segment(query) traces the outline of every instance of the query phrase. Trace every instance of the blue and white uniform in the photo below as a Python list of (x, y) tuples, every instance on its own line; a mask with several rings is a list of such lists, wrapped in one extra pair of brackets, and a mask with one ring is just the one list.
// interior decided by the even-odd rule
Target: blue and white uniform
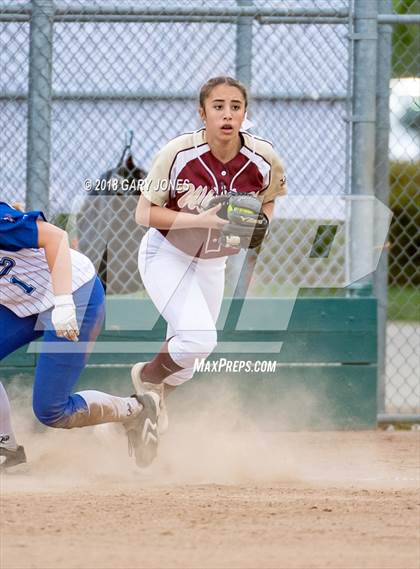
[[(12, 208), (0, 201), (0, 303), (8, 308), (21, 317), (37, 314), (53, 307), (54, 303), (54, 297), (52, 288), (51, 277), (44, 250), (38, 248), (38, 235), (36, 223), (37, 219), (45, 220), (43, 214), (38, 211), (23, 213)], [(72, 273), (72, 293), (95, 277), (95, 270), (93, 264), (88, 258), (77, 251), (71, 249)]]
[(0, 360), (30, 342), (42, 337), (42, 346), (36, 367), (33, 397), (34, 412), (40, 421), (50, 426), (61, 427), (84, 426), (71, 418), (89, 415), (89, 391), (71, 395), (87, 361), (89, 348), (99, 333), (104, 319), (104, 292), (90, 259), (71, 249), (73, 295), (80, 332), (78, 344), (58, 337), (51, 323), (51, 314), (54, 302), (51, 277), (43, 249), (39, 249), (37, 220), (46, 220), (40, 210), (23, 213), (14, 209), (4, 202), (0, 202)]

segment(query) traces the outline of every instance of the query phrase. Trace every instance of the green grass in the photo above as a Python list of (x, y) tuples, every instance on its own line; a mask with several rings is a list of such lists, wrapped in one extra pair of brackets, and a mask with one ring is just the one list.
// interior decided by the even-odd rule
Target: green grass
[(420, 321), (420, 290), (413, 287), (389, 287), (388, 292), (388, 313), (387, 315), (389, 320)]

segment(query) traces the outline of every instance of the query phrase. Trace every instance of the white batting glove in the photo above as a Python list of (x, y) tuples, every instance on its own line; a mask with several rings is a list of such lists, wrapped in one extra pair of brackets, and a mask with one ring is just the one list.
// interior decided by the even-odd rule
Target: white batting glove
[(55, 306), (51, 316), (53, 326), (56, 332), (57, 336), (66, 338), (77, 343), (79, 334), (79, 329), (76, 318), (76, 310), (72, 295), (69, 295), (59, 295), (54, 297), (54, 302)]

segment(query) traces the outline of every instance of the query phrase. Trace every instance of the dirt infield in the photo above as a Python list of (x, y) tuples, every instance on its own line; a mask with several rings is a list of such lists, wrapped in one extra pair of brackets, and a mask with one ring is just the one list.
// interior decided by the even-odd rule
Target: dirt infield
[(163, 442), (158, 462), (146, 472), (138, 471), (127, 456), (123, 435), (115, 428), (103, 427), (85, 431), (33, 433), (24, 437), (31, 456), (30, 464), (1, 476), (1, 568), (5, 569), (26, 568), (47, 569), (212, 568), (359, 569), (417, 569), (420, 565), (419, 497), (420, 448), (418, 432), (228, 433), (200, 432), (196, 424), (187, 429), (174, 429)]

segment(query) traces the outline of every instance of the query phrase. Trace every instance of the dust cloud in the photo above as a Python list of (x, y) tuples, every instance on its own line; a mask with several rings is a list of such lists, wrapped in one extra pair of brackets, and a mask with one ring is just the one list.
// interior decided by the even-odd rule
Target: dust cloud
[[(319, 484), (348, 485), (363, 484), (382, 485), (397, 484), (400, 478), (397, 456), (395, 463), (383, 456), (383, 444), (392, 436), (386, 433), (370, 432), (312, 432), (306, 431), (288, 432), (284, 416), (278, 418), (283, 431), (262, 430), (258, 415), (263, 416), (264, 409), (251, 409), (252, 400), (247, 399), (245, 404), (241, 393), (224, 381), (214, 385), (196, 384), (190, 391), (180, 389), (168, 399), (170, 422), (169, 432), (162, 436), (157, 461), (147, 469), (137, 469), (133, 457), (128, 456), (128, 446), (123, 428), (116, 424), (68, 430), (46, 428), (37, 424), (31, 409), (31, 390), (17, 379), (6, 387), (11, 400), (15, 428), (19, 443), (25, 446), (29, 462), (1, 474), (1, 492), (34, 491), (38, 492), (65, 491), (93, 486), (97, 488), (144, 486), (223, 484), (237, 485), (261, 482), (271, 482), (306, 486)], [(292, 397), (299, 397), (301, 412), (309, 415), (323, 403), (304, 393), (296, 393)], [(418, 485), (418, 465), (413, 457), (413, 469), (408, 481), (406, 470), (404, 484), (410, 481)]]

